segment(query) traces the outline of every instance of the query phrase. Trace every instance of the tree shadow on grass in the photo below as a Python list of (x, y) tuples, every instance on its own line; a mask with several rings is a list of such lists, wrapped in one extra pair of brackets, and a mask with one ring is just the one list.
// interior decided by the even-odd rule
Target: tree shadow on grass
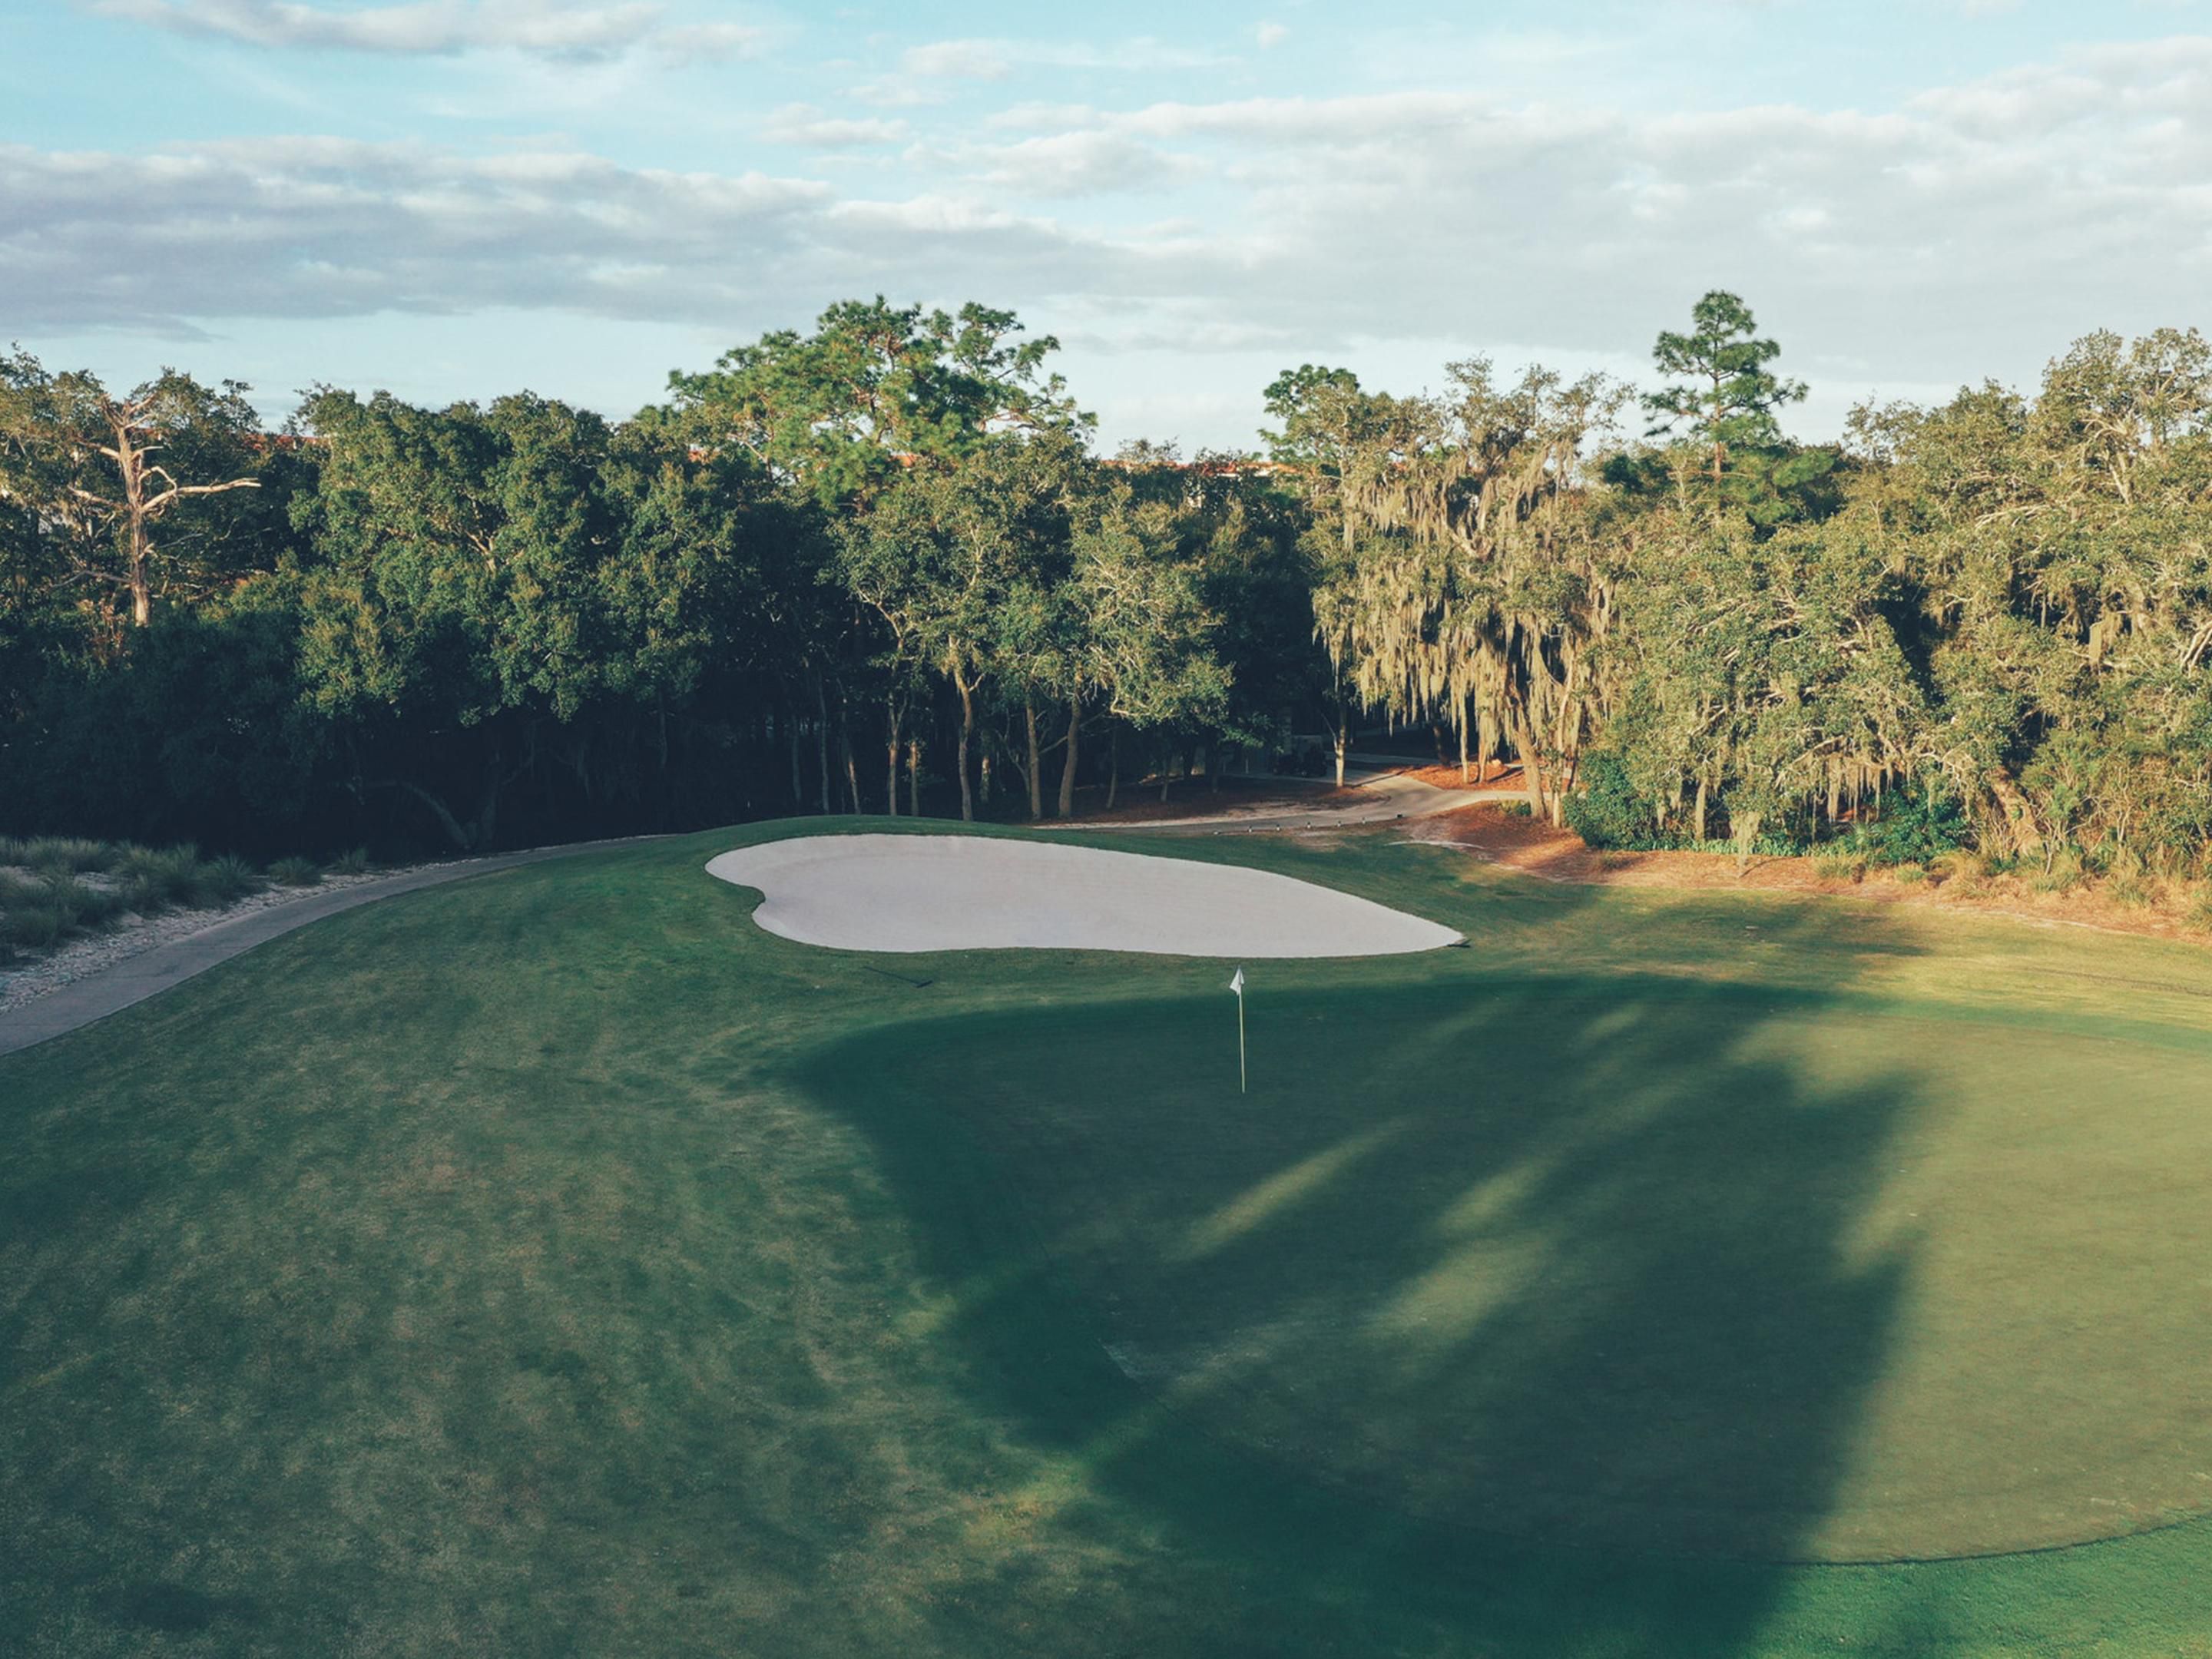
[(1735, 988), (1643, 981), (1496, 982), (1464, 978), (1393, 989), (1302, 993), (1255, 1011), (1258, 1086), (1239, 1098), (1216, 999), (986, 1016), (896, 1028), (817, 1057), (805, 1082), (872, 1135), (957, 1307), (949, 1323), (981, 1405), (1079, 1463), (1087, 1495), (1134, 1505), (1255, 1587), (1202, 1650), (1292, 1651), (1326, 1645), (1332, 1622), (1480, 1635), (1506, 1651), (1736, 1651), (1759, 1629), (1790, 1561), (1850, 1555), (1863, 1536), (1832, 1515), (1866, 1392), (1881, 1370), (1911, 1241), (1857, 1237), (1899, 1124), (1928, 1107), (1905, 1075), (1873, 1064), (1824, 1079), (1765, 1036), (1814, 1004)]

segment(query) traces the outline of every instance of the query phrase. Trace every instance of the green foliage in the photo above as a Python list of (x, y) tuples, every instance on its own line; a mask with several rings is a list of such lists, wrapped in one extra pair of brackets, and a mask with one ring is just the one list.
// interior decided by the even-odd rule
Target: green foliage
[(1902, 791), (1886, 799), (1880, 816), (1855, 826), (1846, 839), (1850, 848), (1875, 865), (1928, 864), (1966, 845), (1970, 831), (1960, 802), (1948, 791), (1940, 777), (1930, 773), (1917, 790)]
[(372, 866), (371, 855), (367, 847), (356, 847), (331, 860), (329, 867), (331, 873), (343, 876), (358, 876), (367, 872)]
[[(1266, 387), (1267, 463), (1141, 444), (1107, 463), (1048, 363), (1055, 346), (1003, 310), (846, 302), (672, 380), (671, 402), (621, 423), (527, 393), (437, 410), (318, 387), (284, 433), (259, 434), (242, 388), (162, 374), (125, 398), (15, 351), (0, 364), (0, 834), (218, 846), (263, 859), (305, 848), (454, 849), (883, 805), (883, 788), (921, 777), (925, 810), (997, 811), (979, 793), (1018, 770), (1035, 802), (1103, 780), (1121, 751), (1280, 750), (1318, 729), (1345, 743), (1363, 718), (1455, 737), (1470, 757), (1517, 759), (1542, 811), (1608, 845), (1856, 846), (1873, 862), (1924, 862), (1958, 845), (2033, 872), (2123, 846), (2160, 877), (2203, 871), (2212, 836), (2212, 346), (2192, 330), (2085, 336), (2031, 388), (1971, 387), (1937, 408), (1861, 408), (1841, 447), (1790, 442), (1778, 418), (1802, 393), (1741, 298), (1716, 289), (1656, 343), (1647, 441), (1621, 434), (1627, 388), (1534, 368), (1507, 379), (1480, 358), (1447, 366), (1437, 393), (1396, 397), (1327, 364), (1288, 368)], [(131, 407), (155, 464), (190, 489), (135, 528), (115, 517), (115, 466), (86, 435)]]
[(1775, 411), (1808, 396), (1805, 383), (1779, 379), (1768, 367), (1782, 349), (1775, 341), (1758, 337), (1754, 316), (1739, 295), (1713, 289), (1694, 305), (1691, 332), (1662, 331), (1653, 352), (1654, 363), (1674, 381), (1643, 398), (1644, 409), (1655, 418), (1654, 435), (1679, 429), (1712, 448), (1716, 470), (1724, 465), (1730, 447), (1772, 448), (1781, 441)]
[(1636, 788), (1620, 757), (1602, 750), (1584, 757), (1581, 770), (1582, 790), (1568, 797), (1565, 809), (1565, 824), (1593, 848), (1646, 848), (1656, 844), (1659, 830), (1651, 805)]
[(276, 861), (269, 866), (269, 877), (278, 884), (291, 887), (302, 887), (319, 884), (323, 878), (323, 866), (314, 860), (300, 857), (292, 857)]

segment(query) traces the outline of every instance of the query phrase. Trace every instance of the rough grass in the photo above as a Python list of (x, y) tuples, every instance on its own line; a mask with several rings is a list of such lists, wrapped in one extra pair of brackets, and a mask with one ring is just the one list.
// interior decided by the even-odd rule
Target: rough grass
[[(1867, 1482), (1917, 1474), (1904, 1447), (1982, 1464), (2050, 1428), (2055, 1393), (2135, 1403), (2136, 1422), (2094, 1453), (2124, 1475), (2201, 1416), (2203, 1138), (2185, 1101), (2205, 1063), (2212, 976), (2203, 947), (1771, 895), (1687, 896), (1521, 882), (1430, 848), (1119, 843), (1267, 863), (1465, 927), (1474, 948), (1383, 962), (1267, 965), (1254, 979), (1255, 1095), (1236, 1097), (1225, 966), (1044, 953), (872, 959), (776, 941), (698, 867), (730, 835), (517, 870), (333, 918), (0, 1070), (0, 1627), (21, 1652), (61, 1654), (1778, 1655), (2179, 1653), (2212, 1639), (2212, 1525), (2195, 1522), (2087, 1548), (1914, 1566), (1794, 1566), (1687, 1553), (1758, 1528), (1765, 1555), (1865, 1515)], [(1700, 1538), (1622, 1531), (1639, 1495), (1692, 1513), (1698, 1468), (1735, 1483)], [(2084, 1374), (2085, 1329), (2050, 1355), (2027, 1339), (2044, 1309), (2124, 1332)], [(2001, 1379), (1970, 1422), (1923, 1420), (1978, 1376)], [(2014, 1115), (1985, 1071), (2036, 1080)]]
[[(249, 862), (231, 855), (207, 860), (190, 844), (158, 850), (129, 844), (62, 838), (0, 838), (0, 963), (14, 951), (51, 949), (71, 938), (106, 929), (128, 915), (153, 915), (169, 910), (225, 905), (264, 890), (269, 884)], [(28, 879), (9, 868), (32, 872)]]

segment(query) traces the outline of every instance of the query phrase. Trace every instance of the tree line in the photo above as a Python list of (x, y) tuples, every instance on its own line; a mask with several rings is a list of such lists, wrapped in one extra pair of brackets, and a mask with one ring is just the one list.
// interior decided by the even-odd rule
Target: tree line
[(1336, 766), (1378, 736), (1466, 768), (1516, 762), (1537, 809), (1604, 845), (1808, 844), (1887, 829), (2012, 859), (2199, 872), (2211, 826), (2212, 350), (2195, 331), (2077, 341), (2027, 393), (1984, 383), (1936, 408), (1863, 405), (1836, 445), (1791, 441), (1778, 416), (1804, 395), (1740, 298), (1716, 291), (1655, 344), (1656, 387), (1452, 363), (1436, 392), (1393, 397), (1326, 365), (1288, 370), (1267, 388), (1263, 451), (1190, 458), (1142, 443), (1103, 459), (1042, 337), (1006, 311), (849, 301), (670, 380), (666, 399), (621, 422), (529, 393), (435, 410), (319, 386), (280, 432), (266, 433), (243, 387), (165, 373), (125, 396), (18, 351), (0, 359), (0, 827), (265, 850), (373, 843), (467, 848), (804, 811), (1052, 817), (1152, 777), (1294, 764), (1300, 733), (1322, 733)]

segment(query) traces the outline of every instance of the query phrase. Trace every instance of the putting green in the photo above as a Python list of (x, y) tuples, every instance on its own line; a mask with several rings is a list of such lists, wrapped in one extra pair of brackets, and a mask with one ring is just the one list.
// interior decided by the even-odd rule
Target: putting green
[[(1421, 1516), (1550, 1540), (1774, 1559), (1887, 1560), (2013, 1552), (2118, 1535), (2212, 1508), (2212, 1054), (2195, 1039), (2096, 1038), (2016, 1019), (1917, 1015), (1886, 1005), (1633, 981), (1517, 979), (1405, 988), (1381, 996), (1253, 995), (1255, 1091), (1237, 1097), (1230, 1003), (1140, 1005), (1070, 1024), (1036, 1017), (958, 1021), (877, 1039), (897, 1055), (843, 1057), (839, 1078), (897, 1078), (899, 1110), (935, 1116), (986, 1149), (988, 1172), (968, 1201), (1017, 1204), (1036, 1251), (1084, 1307), (1106, 1355), (1164, 1407), (1289, 1466)], [(1142, 1056), (1211, 1052), (1213, 1064), (1149, 1068)]]

